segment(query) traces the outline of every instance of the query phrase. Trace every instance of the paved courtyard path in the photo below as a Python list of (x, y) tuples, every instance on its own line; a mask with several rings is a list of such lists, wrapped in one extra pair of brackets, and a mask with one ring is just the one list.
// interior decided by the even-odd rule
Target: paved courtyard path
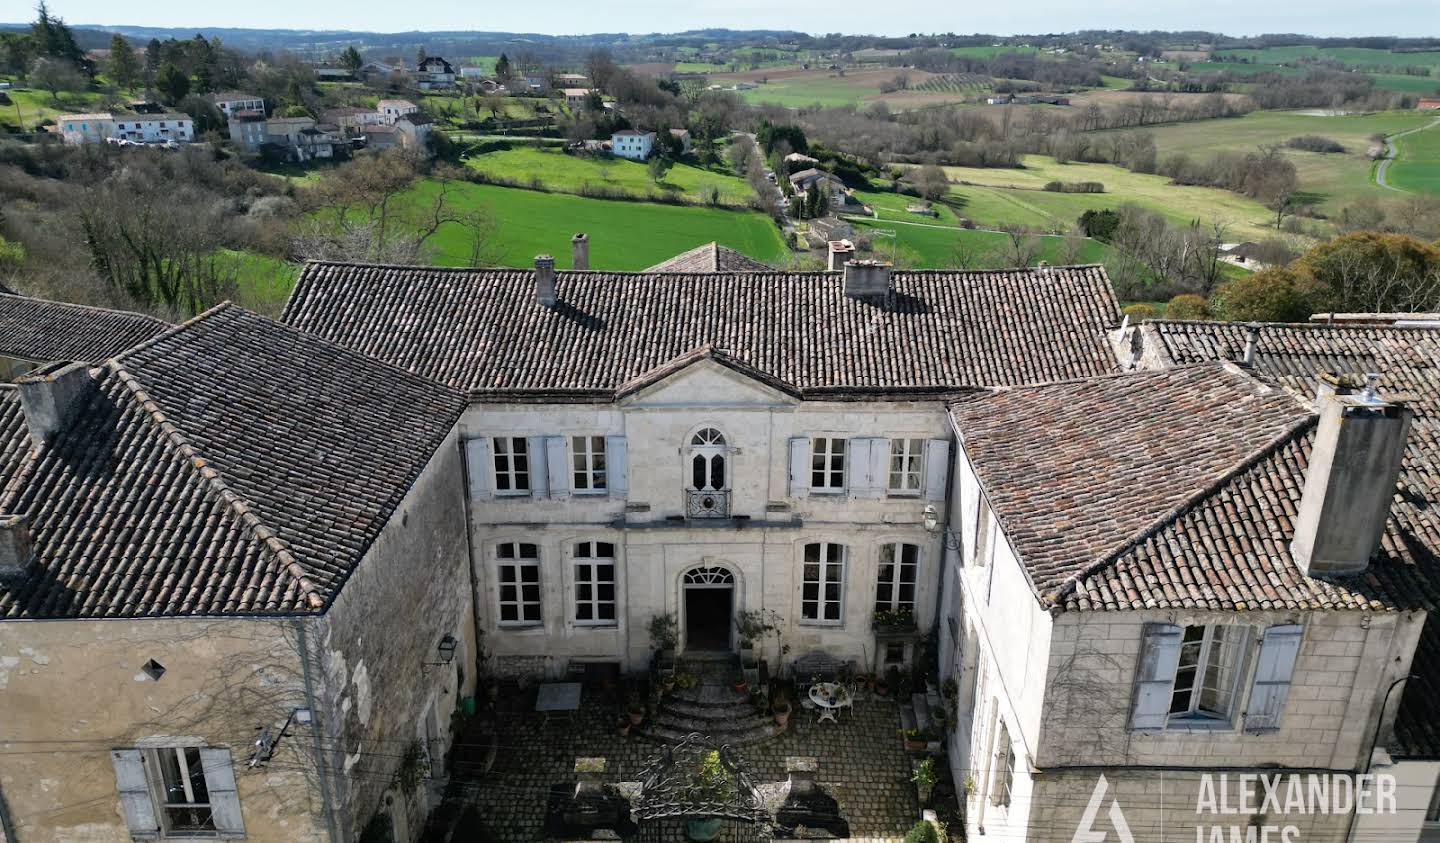
[[(455, 771), (468, 799), (498, 842), (529, 843), (540, 840), (548, 792), (551, 784), (573, 781), (574, 758), (581, 755), (607, 758), (609, 782), (633, 781), (658, 750), (657, 744), (614, 733), (615, 703), (594, 699), (587, 688), (585, 703), (572, 721), (557, 716), (544, 723), (541, 716), (523, 709), (524, 695), (496, 713), (498, 747), (491, 770), (465, 769), (476, 762), (463, 756)], [(851, 840), (860, 843), (898, 843), (920, 815), (910, 775), (910, 762), (899, 737), (899, 707), (891, 700), (860, 701), (836, 723), (816, 724), (815, 713), (796, 708), (787, 732), (769, 741), (736, 750), (758, 785), (785, 780), (786, 756), (813, 756), (819, 759), (818, 779), (838, 801), (851, 827)]]

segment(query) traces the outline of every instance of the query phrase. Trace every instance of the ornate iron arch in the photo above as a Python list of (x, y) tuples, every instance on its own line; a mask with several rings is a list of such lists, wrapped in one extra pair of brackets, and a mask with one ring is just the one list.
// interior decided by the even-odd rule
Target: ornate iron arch
[(724, 840), (766, 840), (771, 821), (747, 769), (728, 745), (719, 744), (707, 736), (693, 732), (674, 746), (664, 745), (640, 775), (640, 791), (633, 805), (633, 815), (640, 827), (640, 840), (675, 840), (659, 830), (669, 827), (673, 834), (675, 823), (692, 820), (718, 820), (729, 826)]

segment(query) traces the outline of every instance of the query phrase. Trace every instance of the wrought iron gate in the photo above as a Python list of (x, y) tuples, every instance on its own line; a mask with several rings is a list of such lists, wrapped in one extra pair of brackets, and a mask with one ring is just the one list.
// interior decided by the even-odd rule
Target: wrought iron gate
[(715, 843), (757, 843), (769, 839), (769, 817), (762, 805), (751, 776), (728, 745), (719, 745), (708, 736), (693, 733), (674, 746), (663, 746), (641, 775), (641, 789), (634, 811), (640, 843), (674, 843), (691, 839), (688, 831), (692, 823), (701, 825), (703, 831), (715, 830)]

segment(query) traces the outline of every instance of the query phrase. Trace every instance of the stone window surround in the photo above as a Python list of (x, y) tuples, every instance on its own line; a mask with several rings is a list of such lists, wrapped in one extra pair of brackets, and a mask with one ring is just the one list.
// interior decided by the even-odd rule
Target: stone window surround
[[(498, 627), (508, 629), (544, 629), (544, 586), (541, 548), (538, 543), (529, 541), (507, 540), (494, 542), (489, 548), (489, 555), (495, 574), (495, 595), (496, 623)], [(537, 589), (537, 598), (528, 601), (519, 590), (525, 585), (522, 574), (525, 569), (533, 569), (535, 573), (533, 586)], [(502, 569), (508, 567), (515, 568), (515, 576), (510, 584), (517, 590), (513, 600), (506, 600), (503, 596), (505, 584), (501, 576)], [(516, 619), (504, 620), (504, 610), (508, 605), (515, 609)], [(512, 547), (514, 556), (501, 558), (501, 547)], [(521, 548), (527, 545), (534, 549), (534, 556), (521, 556)], [(526, 617), (526, 606), (534, 606), (536, 616), (532, 619)]]
[[(830, 539), (815, 539), (798, 543), (799, 559), (801, 569), (800, 584), (800, 608), (798, 624), (803, 626), (846, 627), (846, 595), (850, 549), (844, 542)], [(815, 581), (816, 596), (813, 601), (805, 598), (805, 588), (811, 581), (805, 578), (804, 569), (809, 564), (806, 560), (810, 547), (819, 547), (818, 572), (819, 579)], [(831, 570), (835, 564), (827, 559), (830, 547), (839, 547), (838, 576), (832, 577)], [(825, 597), (826, 587), (837, 583), (839, 596), (832, 601)], [(824, 618), (827, 603), (837, 603), (837, 618)], [(814, 602), (815, 617), (807, 617), (805, 607), (807, 602)]]
[[(620, 582), (615, 542), (609, 540), (581, 539), (570, 543), (571, 587), (571, 618), (575, 626), (586, 628), (613, 628), (619, 625), (621, 606), (619, 598)], [(597, 571), (593, 570), (587, 581), (580, 578), (578, 569), (580, 565), (589, 565), (593, 568), (607, 563), (612, 568), (608, 582), (612, 590), (610, 600), (605, 600), (596, 595), (596, 590), (607, 581), (600, 578)], [(612, 617), (607, 619), (597, 617), (600, 604), (610, 603)], [(583, 602), (591, 607), (592, 619), (581, 619), (579, 609)], [(592, 590), (590, 599), (582, 601), (579, 596), (581, 585), (589, 585)], [(589, 546), (592, 555), (580, 556), (582, 546)], [(602, 546), (607, 546), (610, 553), (609, 557), (598, 555)]]

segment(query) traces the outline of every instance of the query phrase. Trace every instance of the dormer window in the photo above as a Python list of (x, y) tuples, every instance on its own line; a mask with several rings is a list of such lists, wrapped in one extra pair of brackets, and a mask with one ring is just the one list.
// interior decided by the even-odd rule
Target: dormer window
[(728, 460), (729, 450), (725, 437), (718, 429), (706, 427), (693, 434), (685, 452), (688, 464), (687, 516), (694, 518), (719, 518), (728, 517), (730, 513)]

